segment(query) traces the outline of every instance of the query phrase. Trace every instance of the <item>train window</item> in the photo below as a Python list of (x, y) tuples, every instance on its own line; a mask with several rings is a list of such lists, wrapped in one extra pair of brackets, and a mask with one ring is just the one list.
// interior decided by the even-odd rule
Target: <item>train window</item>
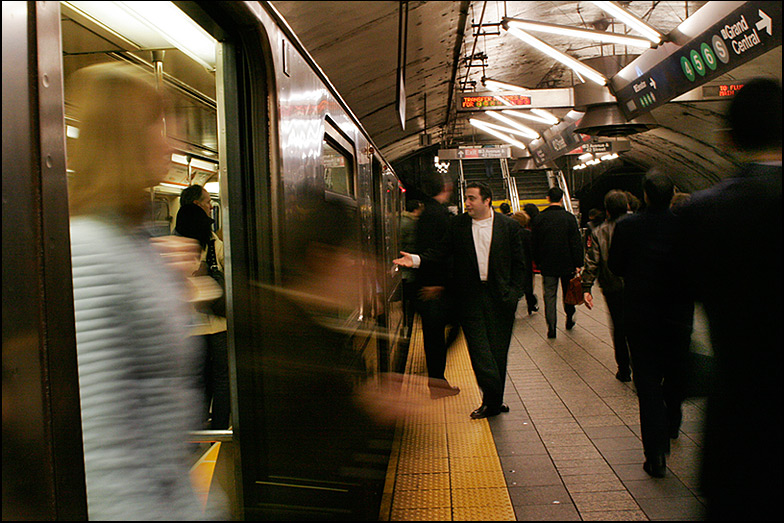
[(350, 199), (354, 201), (356, 197), (355, 192), (355, 177), (353, 145), (346, 135), (342, 133), (332, 119), (327, 117), (325, 124), (325, 134), (322, 145), (322, 159), (324, 186), (326, 194), (339, 195)]

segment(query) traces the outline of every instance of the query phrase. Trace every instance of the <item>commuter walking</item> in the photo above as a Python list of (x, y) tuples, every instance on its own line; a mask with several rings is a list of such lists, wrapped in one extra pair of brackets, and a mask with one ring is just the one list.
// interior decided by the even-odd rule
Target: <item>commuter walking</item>
[(503, 401), (507, 359), (517, 304), (523, 289), (523, 251), (517, 224), (512, 219), (492, 211), (492, 194), (487, 184), (472, 182), (465, 187), (465, 213), (452, 219), (446, 234), (436, 246), (418, 255), (402, 252), (402, 257), (394, 260), (396, 264), (409, 267), (439, 266), (445, 260), (452, 259), (455, 296), (461, 312), (461, 323), (466, 340), (473, 369), (479, 386), (483, 393), (482, 405), (471, 413), (471, 418), (478, 419), (494, 416), (509, 410)]
[(534, 312), (538, 311), (538, 300), (533, 287), (533, 279), (534, 273), (531, 237), (532, 233), (528, 227), (530, 220), (529, 216), (523, 211), (518, 211), (512, 214), (512, 218), (519, 224), (524, 256), (524, 293), (526, 300), (528, 314), (530, 315)]
[[(446, 360), (447, 352), (446, 329), (451, 320), (449, 292), (448, 286), (451, 275), (451, 267), (448, 259), (445, 263), (426, 266), (416, 269), (417, 293), (417, 310), (421, 318), (424, 349), (429, 381), (430, 394), (433, 399), (459, 394), (460, 388), (449, 384), (445, 377)], [(427, 196), (424, 200), (424, 208), (417, 222), (414, 252), (421, 253), (439, 242), (447, 232), (451, 215), (446, 207), (451, 195), (451, 185), (445, 183), (442, 177), (435, 174), (425, 179), (423, 190)]]
[(631, 356), (634, 383), (638, 394), (642, 440), (645, 457), (644, 470), (651, 476), (664, 477), (666, 473), (666, 457), (670, 449), (670, 438), (677, 438), (682, 420), (683, 378), (685, 370), (685, 357), (689, 347), (693, 314), (693, 303), (686, 296), (682, 275), (682, 267), (677, 263), (675, 250), (677, 229), (677, 219), (669, 207), (673, 192), (673, 183), (669, 177), (653, 170), (645, 176), (643, 184), (646, 209), (617, 221), (609, 250), (608, 267), (614, 274), (623, 278), (624, 323)]
[(164, 133), (164, 100), (155, 86), (152, 74), (146, 75), (129, 66), (104, 63), (79, 70), (72, 81), (80, 86), (73, 101), (81, 133), (70, 149), (69, 167), (74, 171), (69, 180), (70, 226), (76, 336), (88, 518), (94, 520), (192, 520), (205, 518), (189, 480), (190, 465), (187, 432), (198, 428), (199, 397), (195, 375), (197, 352), (187, 331), (189, 315), (187, 303), (198, 296), (187, 286), (186, 277), (198, 263), (198, 246), (191, 240), (171, 237), (151, 239), (145, 219), (149, 216), (150, 195), (147, 189), (164, 179), (172, 155)]
[[(420, 200), (410, 199), (406, 199), (406, 207), (401, 216), (400, 221), (400, 239), (401, 250), (414, 252), (416, 248), (415, 246), (417, 230), (417, 222), (424, 209), (424, 205)], [(406, 268), (401, 269), (402, 283), (402, 305), (404, 318), (406, 329), (406, 348), (412, 334), (413, 324), (415, 314), (416, 294), (416, 289), (415, 270)]]
[(631, 382), (630, 358), (623, 318), (623, 280), (611, 272), (608, 266), (609, 252), (616, 223), (621, 218), (627, 215), (628, 205), (625, 192), (617, 190), (612, 190), (605, 195), (604, 202), (606, 221), (591, 230), (589, 246), (586, 250), (584, 268), (581, 277), (586, 307), (593, 308), (593, 299), (592, 290), (594, 282), (598, 280), (607, 305), (610, 316), (614, 350), (617, 367), (616, 379), (622, 382)]
[[(548, 329), (547, 338), (556, 338), (557, 316), (557, 289), (560, 281), (564, 296), (569, 280), (573, 277), (578, 267), (582, 267), (584, 255), (582, 241), (576, 217), (564, 209), (562, 201), (564, 194), (560, 187), (551, 187), (547, 195), (550, 205), (535, 218), (532, 227), (532, 243), (534, 259), (543, 277), (543, 291), (545, 307), (545, 315)], [(564, 310), (566, 314), (566, 328), (571, 329), (575, 324), (575, 306), (564, 303)]]
[(756, 79), (747, 83), (734, 96), (727, 115), (729, 148), (744, 162), (739, 170), (712, 188), (694, 193), (677, 211), (683, 227), (683, 261), (695, 298), (702, 303), (708, 317), (716, 370), (714, 390), (708, 398), (702, 466), (702, 489), (707, 500), (708, 520), (782, 520), (782, 162), (782, 89), (778, 80)]

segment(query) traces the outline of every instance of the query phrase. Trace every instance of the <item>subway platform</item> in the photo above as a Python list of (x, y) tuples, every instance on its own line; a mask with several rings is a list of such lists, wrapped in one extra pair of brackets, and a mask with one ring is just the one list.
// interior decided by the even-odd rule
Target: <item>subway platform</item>
[[(600, 291), (596, 293), (593, 311), (579, 305), (574, 329), (567, 330), (560, 300), (557, 339), (547, 339), (539, 276), (535, 285), (540, 298), (540, 311), (528, 317), (524, 300), (519, 307), (509, 354), (505, 400), (511, 412), (483, 420), (470, 420), (469, 413), (481, 403), (481, 394), (477, 386), (462, 335), (449, 352), (446, 375), (449, 382), (461, 388), (460, 395), (434, 400), (411, 412), (398, 424), (379, 519), (385, 521), (437, 520), (456, 521), (481, 520), (509, 521), (550, 520), (566, 521), (589, 520), (703, 520), (704, 500), (700, 498), (698, 479), (705, 401), (700, 398), (689, 399), (683, 406), (684, 417), (679, 438), (672, 441), (666, 478), (653, 478), (644, 472), (638, 404), (633, 383), (617, 382), (607, 309)], [(410, 347), (403, 393), (419, 399), (428, 394), (421, 331), (416, 324)]]

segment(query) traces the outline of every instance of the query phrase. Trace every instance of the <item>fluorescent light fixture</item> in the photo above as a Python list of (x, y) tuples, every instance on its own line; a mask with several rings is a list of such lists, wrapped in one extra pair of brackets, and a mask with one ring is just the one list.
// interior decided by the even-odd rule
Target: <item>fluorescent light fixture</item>
[(493, 111), (487, 111), (485, 114), (498, 120), (504, 123), (521, 132), (523, 136), (528, 138), (535, 139), (540, 137), (539, 133), (533, 129), (524, 125), (518, 123), (505, 116)]
[(526, 131), (522, 131), (517, 129), (503, 126), (493, 123), (484, 121), (480, 121), (480, 123), (505, 133), (508, 133), (530, 139), (535, 139), (539, 137), (538, 133), (534, 136), (532, 136), (533, 130)]
[(559, 119), (549, 112), (543, 109), (538, 109), (534, 108), (536, 109), (531, 109), (531, 112), (539, 116), (548, 121), (552, 125), (559, 123)]
[(437, 164), (439, 163), (439, 158), (440, 157), (436, 156), (434, 158), (434, 163)]
[(149, 1), (111, 2), (73, 1), (66, 4), (113, 31), (128, 41), (143, 49), (164, 49), (173, 47), (177, 48), (210, 71), (214, 71), (216, 63), (216, 40), (171, 2)]
[(525, 151), (527, 147), (523, 143), (518, 141), (504, 133), (497, 131), (489, 126), (490, 124), (472, 118), (469, 121), (472, 125), (490, 134), (499, 138), (504, 141), (521, 149)]
[(68, 125), (66, 125), (66, 137), (74, 139), (78, 139), (80, 133), (78, 128), (74, 126)]
[(216, 164), (212, 162), (203, 161), (197, 158), (193, 158), (190, 163), (191, 167), (202, 170), (207, 171), (213, 172), (217, 172), (218, 168)]
[(611, 154), (606, 154), (600, 157), (600, 160), (603, 161), (607, 161), (618, 158), (618, 154), (617, 153), (613, 153)]
[(657, 45), (663, 41), (663, 35), (643, 20), (623, 8), (615, 2), (609, 1), (593, 1), (591, 2), (608, 14), (620, 20), (628, 26), (636, 30), (652, 42)]
[(204, 184), (204, 189), (208, 191), (209, 193), (214, 194), (219, 194), (219, 182), (209, 182)]
[(484, 86), (494, 91), (505, 91), (522, 92), (524, 93), (529, 91), (528, 89), (518, 86), (504, 82), (499, 81), (485, 78), (483, 81)]
[(600, 85), (607, 85), (607, 78), (599, 72), (568, 55), (560, 51), (522, 30), (515, 27), (509, 27), (507, 31), (518, 38), (571, 68), (579, 74), (586, 77), (591, 80)]
[(605, 43), (611, 43), (636, 47), (649, 48), (653, 45), (650, 39), (633, 36), (629, 36), (610, 32), (598, 31), (554, 24), (514, 19), (507, 20), (508, 26), (528, 31), (541, 32), (588, 39)]
[(173, 188), (180, 190), (182, 190), (187, 187), (186, 185), (176, 184), (171, 183), (167, 182), (160, 182), (158, 185), (166, 187)]
[(585, 153), (581, 155), (577, 158), (581, 161), (584, 161), (590, 159), (594, 158), (593, 157), (592, 153)]
[(514, 116), (520, 118), (525, 118), (525, 119), (544, 124), (550, 124), (549, 120), (543, 117), (537, 116), (529, 113), (525, 111), (521, 111), (515, 110), (516, 111), (508, 110), (502, 110), (501, 113), (507, 115)]

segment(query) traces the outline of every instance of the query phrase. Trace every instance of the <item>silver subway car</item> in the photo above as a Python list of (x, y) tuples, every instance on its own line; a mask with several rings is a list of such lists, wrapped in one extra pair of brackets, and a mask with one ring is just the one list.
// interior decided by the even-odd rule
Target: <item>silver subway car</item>
[(220, 449), (215, 468), (200, 499), (207, 505), (220, 490), (235, 519), (376, 519), (381, 498), (393, 430), (362, 396), (406, 358), (397, 348), (401, 324), (399, 276), (391, 264), (398, 251), (397, 227), (402, 205), (402, 185), (352, 112), (277, 11), (266, 2), (3, 2), (3, 517), (11, 519), (84, 519), (88, 512), (82, 444), (69, 230), (69, 150), (79, 139), (79, 121), (72, 102), (81, 85), (70, 79), (75, 71), (96, 63), (122, 63), (146, 72), (167, 95), (166, 138), (173, 152), (165, 180), (149, 189), (148, 221), (153, 235), (173, 234), (181, 190), (193, 184), (203, 185), (211, 195), (213, 230), (224, 241), (231, 410), (231, 430), (191, 432), (194, 451), (219, 442)]

